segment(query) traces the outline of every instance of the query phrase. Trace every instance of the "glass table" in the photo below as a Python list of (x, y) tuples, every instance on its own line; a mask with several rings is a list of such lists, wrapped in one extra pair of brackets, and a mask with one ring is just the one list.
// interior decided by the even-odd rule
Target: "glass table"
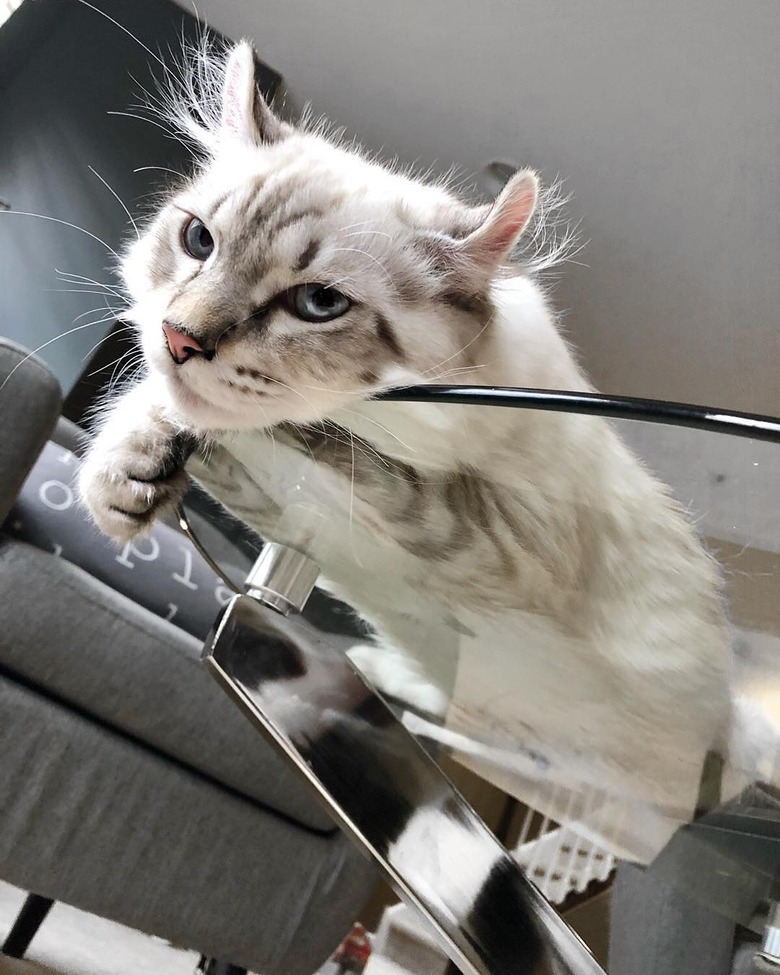
[[(542, 897), (579, 871), (586, 879), (605, 876), (616, 861), (636, 862), (683, 897), (765, 937), (765, 955), (756, 955), (755, 970), (780, 958), (774, 933), (777, 870), (780, 865), (780, 805), (773, 747), (758, 756), (752, 769), (732, 768), (716, 747), (704, 752), (681, 772), (671, 804), (650, 787), (654, 740), (667, 730), (647, 724), (647, 765), (627, 769), (624, 777), (605, 774), (578, 723), (577, 695), (556, 667), (570, 658), (571, 647), (543, 642), (537, 620), (527, 618), (516, 633), (516, 654), (486, 643), (473, 610), (456, 611), (439, 593), (410, 591), (404, 643), (440, 692), (436, 705), (402, 682), (379, 698), (356, 673), (343, 650), (296, 615), (316, 581), (325, 546), (339, 552), (336, 593), (349, 589), (382, 538), (356, 510), (352, 494), (346, 501), (311, 461), (327, 439), (313, 437), (304, 449), (282, 435), (269, 444), (267, 456), (239, 436), (191, 465), (195, 475), (219, 497), (213, 471), (243, 479), (262, 536), (271, 540), (249, 581), (250, 596), (236, 596), (207, 645), (206, 662), (256, 724), (287, 754), (347, 831), (383, 866), (397, 890), (432, 920), (456, 965), (467, 975), (506, 975), (510, 972), (602, 972)], [(722, 568), (733, 657), (732, 683), (744, 705), (780, 729), (780, 510), (775, 499), (780, 468), (780, 421), (719, 411), (582, 394), (433, 388), (393, 393), (399, 399), (435, 397), (441, 410), (509, 408), (608, 415), (615, 431), (669, 488)], [(530, 814), (510, 860), (470, 809), (450, 789), (431, 756), (444, 752), (543, 816), (555, 833), (544, 854), (529, 840)], [(561, 687), (554, 739), (523, 723), (523, 675), (532, 658), (549, 660), (548, 694)], [(582, 706), (596, 709), (607, 687), (580, 688)], [(511, 866), (519, 860), (539, 887), (529, 884)], [(347, 517), (349, 539), (334, 535)]]

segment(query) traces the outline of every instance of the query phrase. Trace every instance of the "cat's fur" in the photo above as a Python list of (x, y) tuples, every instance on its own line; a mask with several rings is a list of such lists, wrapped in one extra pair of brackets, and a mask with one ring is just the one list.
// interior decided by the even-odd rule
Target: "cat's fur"
[[(733, 750), (729, 636), (719, 591), (719, 572), (667, 491), (642, 468), (604, 420), (560, 413), (365, 402), (378, 389), (445, 378), (487, 384), (587, 390), (590, 386), (560, 334), (542, 288), (510, 257), (537, 204), (538, 181), (532, 172), (517, 173), (491, 207), (469, 207), (442, 186), (424, 184), (276, 118), (255, 89), (251, 49), (245, 43), (232, 51), (217, 98), (186, 125), (205, 153), (200, 171), (167, 201), (126, 255), (122, 268), (149, 373), (111, 406), (82, 470), (81, 492), (98, 526), (117, 540), (132, 538), (176, 501), (187, 483), (174, 452), (182, 432), (208, 441), (208, 458), (192, 468), (208, 489), (264, 535), (308, 546), (334, 588), (374, 622), (389, 647), (358, 651), (360, 662), (380, 685), (428, 710), (444, 712), (453, 729), (556, 756), (551, 774), (653, 803), (674, 818), (689, 818), (707, 750), (729, 751), (736, 766), (751, 765), (753, 756)], [(354, 302), (345, 315), (323, 324), (304, 324), (274, 299), (288, 287), (311, 282), (337, 287)], [(217, 246), (205, 264), (187, 255), (181, 245), (182, 227), (192, 214), (204, 221)], [(209, 354), (175, 364), (161, 332), (164, 320), (183, 326)], [(306, 522), (317, 503), (327, 516)], [(305, 503), (291, 509), (303, 485)]]

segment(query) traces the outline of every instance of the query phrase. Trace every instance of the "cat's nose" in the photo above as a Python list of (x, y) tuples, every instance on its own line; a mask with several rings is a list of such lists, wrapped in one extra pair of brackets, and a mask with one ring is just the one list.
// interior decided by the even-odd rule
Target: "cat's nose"
[(182, 364), (194, 355), (205, 355), (205, 351), (198, 341), (179, 327), (164, 320), (162, 328), (171, 357), (178, 364)]

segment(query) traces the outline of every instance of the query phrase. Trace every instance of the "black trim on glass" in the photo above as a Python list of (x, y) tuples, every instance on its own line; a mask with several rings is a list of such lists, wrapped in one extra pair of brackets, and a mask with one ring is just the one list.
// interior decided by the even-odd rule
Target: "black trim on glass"
[(390, 390), (376, 395), (375, 400), (421, 402), (533, 409), (595, 415), (617, 419), (640, 420), (656, 423), (688, 427), (771, 442), (780, 443), (780, 418), (695, 405), (628, 397), (609, 396), (595, 393), (508, 387), (475, 386), (420, 385)]

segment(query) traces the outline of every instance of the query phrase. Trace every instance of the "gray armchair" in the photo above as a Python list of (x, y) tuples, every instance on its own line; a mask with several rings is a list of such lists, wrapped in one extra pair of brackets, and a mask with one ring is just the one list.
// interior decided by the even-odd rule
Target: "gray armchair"
[[(371, 865), (357, 854), (269, 745), (259, 738), (198, 663), (200, 642), (62, 558), (22, 541), (0, 527), (0, 829), (0, 877), (21, 888), (115, 920), (264, 975), (310, 975), (335, 948), (366, 901), (376, 881)], [(57, 381), (42, 363), (11, 343), (0, 339), (0, 526), (58, 419), (61, 400)]]

